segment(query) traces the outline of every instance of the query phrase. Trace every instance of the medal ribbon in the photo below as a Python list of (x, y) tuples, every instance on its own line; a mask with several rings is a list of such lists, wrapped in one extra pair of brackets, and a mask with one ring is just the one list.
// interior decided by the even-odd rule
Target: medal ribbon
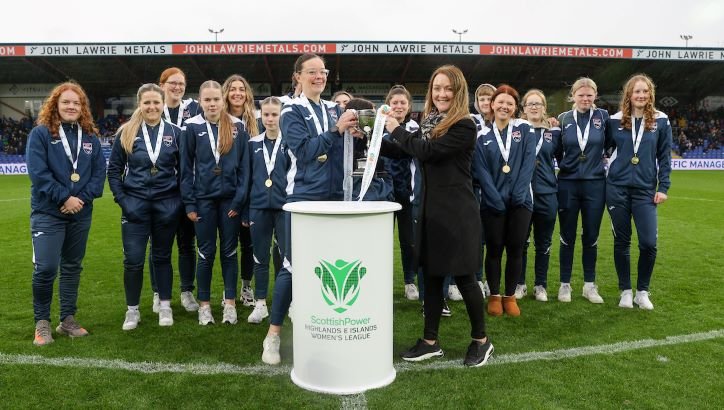
[(163, 137), (164, 127), (164, 122), (163, 119), (160, 123), (158, 133), (156, 139), (155, 149), (152, 148), (151, 145), (149, 133), (147, 129), (146, 122), (142, 123), (142, 130), (145, 144), (149, 158), (151, 161), (153, 166), (155, 167), (158, 158), (160, 154), (162, 137)]
[(68, 140), (63, 128), (62, 124), (60, 124), (59, 129), (59, 134), (65, 153), (67, 157), (71, 163), (73, 168), (73, 173), (76, 173), (78, 160), (81, 148), (82, 138), (82, 129), (78, 123), (78, 125), (76, 158), (73, 160), (71, 151)]

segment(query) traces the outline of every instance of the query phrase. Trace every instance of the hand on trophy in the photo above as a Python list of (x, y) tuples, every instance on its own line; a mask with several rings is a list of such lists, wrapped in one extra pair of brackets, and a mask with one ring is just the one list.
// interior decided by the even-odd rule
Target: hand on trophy
[(352, 135), (356, 137), (360, 137), (355, 134), (355, 129), (358, 124), (357, 116), (354, 110), (348, 110), (343, 113), (339, 118), (336, 125), (340, 133), (342, 134), (349, 128)]

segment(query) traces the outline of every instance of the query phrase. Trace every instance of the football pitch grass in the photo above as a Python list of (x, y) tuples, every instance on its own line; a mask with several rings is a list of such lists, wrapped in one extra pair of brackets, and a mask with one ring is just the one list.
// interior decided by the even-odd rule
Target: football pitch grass
[[(0, 265), (0, 408), (74, 407), (137, 408), (329, 408), (721, 408), (724, 404), (724, 247), (724, 171), (674, 171), (668, 202), (659, 208), (659, 252), (650, 290), (655, 310), (619, 309), (609, 218), (605, 214), (599, 241), (597, 280), (605, 304), (595, 306), (581, 297), (580, 245), (576, 247), (572, 303), (558, 303), (558, 240), (554, 240), (549, 277), (549, 303), (539, 303), (529, 297), (520, 302), (522, 317), (486, 318), (487, 330), (497, 350), (487, 367), (464, 369), (461, 362), (469, 340), (469, 327), (463, 302), (451, 302), (452, 317), (442, 319), (440, 332), (445, 358), (420, 364), (403, 363), (398, 356), (421, 335), (422, 319), (418, 302), (404, 300), (398, 252), (395, 257), (394, 318), (394, 347), (397, 378), (390, 386), (344, 397), (306, 392), (293, 384), (288, 376), (293, 362), (291, 323), (287, 319), (282, 339), (282, 366), (272, 368), (260, 362), (261, 346), (269, 322), (253, 326), (245, 321), (252, 309), (239, 306), (239, 324), (198, 326), (196, 313), (186, 313), (180, 306), (175, 276), (173, 327), (161, 328), (151, 310), (151, 290), (146, 277), (141, 304), (142, 322), (134, 332), (121, 331), (125, 309), (120, 231), (120, 211), (108, 190), (95, 202), (93, 220), (81, 281), (77, 318), (90, 332), (90, 337), (75, 339), (54, 335), (56, 342), (41, 349), (32, 345), (33, 323), (31, 283), (32, 251), (29, 229), (29, 179), (25, 176), (0, 176), (0, 239), (3, 261)], [(221, 276), (217, 262), (214, 272), (212, 299), (214, 314), (220, 319)], [(56, 280), (51, 326), (57, 325), (58, 305)], [(529, 249), (528, 286), (531, 291), (533, 250)], [(638, 252), (635, 239), (632, 254), (634, 270)]]

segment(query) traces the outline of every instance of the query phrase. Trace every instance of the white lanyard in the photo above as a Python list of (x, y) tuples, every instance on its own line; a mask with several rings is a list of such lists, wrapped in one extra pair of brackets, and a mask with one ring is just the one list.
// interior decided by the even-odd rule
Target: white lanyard
[[(183, 118), (183, 112), (185, 108), (184, 109), (183, 101), (182, 101), (179, 106), (179, 110), (178, 115), (176, 122), (177, 127), (181, 127)], [(168, 106), (164, 104), (164, 114), (166, 118), (169, 122), (172, 122), (168, 108)]]
[(631, 120), (631, 129), (633, 145), (633, 152), (635, 157), (636, 157), (642, 138), (644, 132), (645, 120), (646, 119), (642, 118), (640, 127), (638, 133), (636, 133), (635, 128), (635, 119), (632, 115)]
[(319, 121), (316, 114), (309, 101), (304, 94), (300, 94), (299, 98), (307, 109), (311, 115), (314, 121), (317, 132), (317, 135), (321, 135), (322, 133), (327, 131), (329, 127), (327, 115), (326, 115), (323, 102), (320, 99), (320, 103), (322, 110), (323, 128)]
[(513, 126), (511, 122), (507, 125), (508, 129), (507, 128), (506, 143), (504, 147), (501, 136), (499, 131), (497, 127), (497, 124), (493, 123), (493, 129), (495, 137), (501, 153), (502, 157), (507, 165), (509, 157), (511, 146), (511, 142), (512, 130)]
[(544, 134), (546, 130), (545, 128), (542, 128), (540, 138), (536, 146), (536, 158), (542, 147), (542, 145), (544, 138)]
[(160, 154), (161, 145), (164, 129), (164, 122), (163, 119), (160, 123), (158, 133), (156, 140), (155, 149), (151, 147), (150, 137), (147, 128), (145, 121), (142, 125), (142, 130), (144, 138), (145, 145), (150, 159), (154, 167)]
[(264, 159), (267, 171), (267, 173), (271, 178), (271, 174), (274, 168), (276, 163), (278, 150), (281, 142), (282, 136), (280, 131), (280, 135), (276, 138), (270, 158), (268, 150), (266, 146), (266, 141), (265, 143), (266, 134), (262, 140), (262, 144)]
[(79, 154), (81, 149), (82, 137), (82, 128), (78, 125), (76, 158), (73, 161), (72, 155), (68, 141), (62, 125), (60, 123), (59, 130), (59, 135), (65, 152), (67, 157), (71, 163), (73, 168), (73, 173), (76, 173)]
[(582, 154), (583, 153), (587, 144), (589, 138), (589, 134), (591, 121), (593, 114), (593, 109), (590, 110), (589, 118), (584, 131), (583, 136), (579, 127), (576, 119), (577, 115), (577, 110), (573, 110), (573, 118), (577, 134), (578, 143)]
[[(219, 143), (220, 137), (214, 142), (214, 136), (211, 125), (208, 120), (205, 122), (209, 139), (210, 146), (215, 159), (216, 164), (218, 168), (220, 158), (219, 149)], [(221, 114), (224, 115), (226, 114)]]

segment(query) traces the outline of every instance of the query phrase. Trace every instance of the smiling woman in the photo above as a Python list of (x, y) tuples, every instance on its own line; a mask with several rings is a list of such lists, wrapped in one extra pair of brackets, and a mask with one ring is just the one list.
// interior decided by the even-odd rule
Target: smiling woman
[(179, 140), (181, 129), (161, 119), (164, 105), (163, 90), (155, 84), (145, 84), (137, 91), (137, 107), (129, 121), (121, 127), (109, 159), (108, 170), (108, 181), (115, 200), (122, 209), (121, 225), (124, 259), (124, 282), (127, 310), (122, 330), (134, 330), (140, 321), (139, 303), (143, 279), (143, 271), (146, 246), (150, 238), (152, 244), (150, 261), (154, 267), (155, 281), (160, 300), (158, 324), (162, 326), (170, 326), (174, 323), (170, 305), (172, 277), (171, 252), (181, 210), (181, 199), (177, 176), (180, 170), (179, 151)]
[(79, 337), (89, 334), (74, 320), (81, 270), (91, 223), (93, 200), (102, 196), (105, 174), (105, 161), (89, 109), (88, 97), (79, 85), (70, 82), (61, 84), (54, 88), (39, 113), (38, 124), (29, 134), (27, 149), (27, 167), (31, 180), (31, 209), (30, 224), (32, 235), (34, 269), (32, 279), (34, 312), (36, 324), (34, 345), (46, 345), (53, 342), (50, 326), (50, 313), (54, 283), (60, 269), (60, 325), (55, 329), (59, 334)]

